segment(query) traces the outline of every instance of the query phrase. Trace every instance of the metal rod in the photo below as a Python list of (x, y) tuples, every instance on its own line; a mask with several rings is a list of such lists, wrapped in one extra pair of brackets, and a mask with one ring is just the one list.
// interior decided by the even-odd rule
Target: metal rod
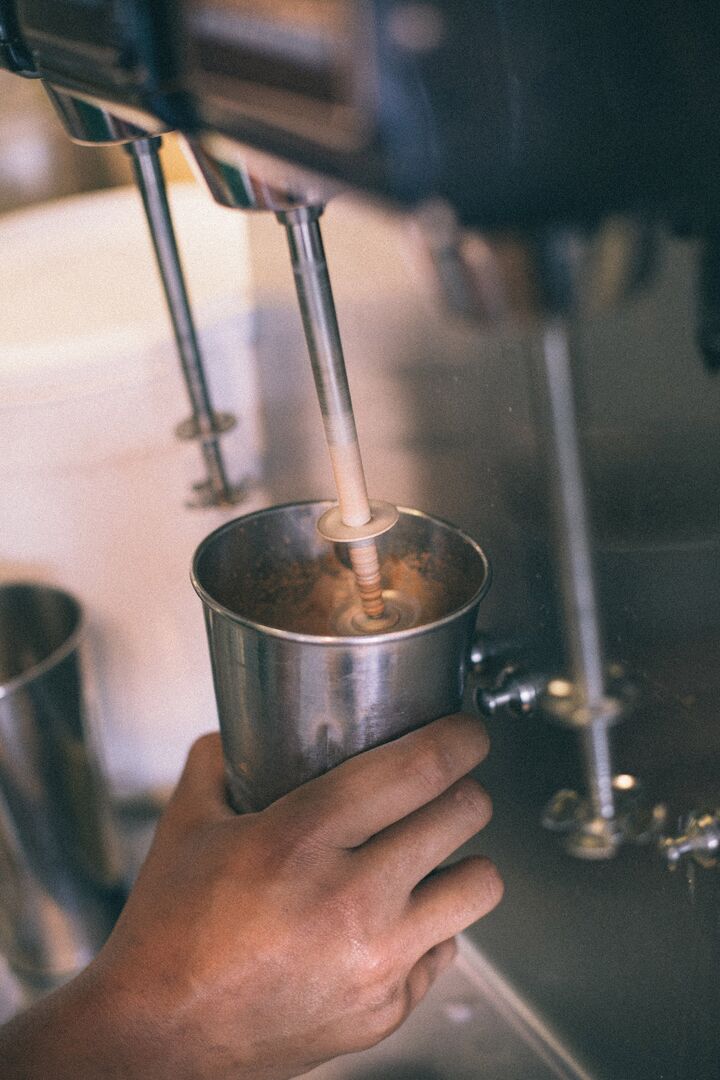
[(544, 425), (549, 474), (553, 492), (554, 512), (565, 632), (571, 676), (579, 709), (584, 710), (591, 718), (581, 737), (588, 793), (595, 815), (610, 820), (615, 810), (608, 725), (602, 714), (606, 704), (606, 684), (586, 500), (578, 435), (568, 329), (563, 323), (554, 323), (544, 329), (542, 350), (544, 391), (549, 422)]
[(595, 719), (580, 734), (581, 747), (588, 793), (594, 815), (610, 821), (615, 817), (615, 801), (613, 785), (613, 774), (609, 730), (607, 724), (600, 720)]
[(162, 166), (159, 155), (161, 140), (156, 136), (128, 142), (125, 147), (130, 156), (137, 184), (141, 194), (171, 320), (185, 383), (207, 473), (212, 502), (216, 504), (235, 501), (233, 489), (228, 481), (218, 437), (214, 412), (203, 366), (203, 361), (185, 282), (170, 211)]
[[(361, 527), (372, 519), (332, 291), (319, 222), (321, 207), (300, 207), (278, 213), (277, 217), (286, 229), (299, 304), (337, 490), (342, 522), (349, 527)], [(384, 612), (379, 561), (374, 539), (349, 544), (349, 553), (365, 614), (373, 618), (380, 618)]]

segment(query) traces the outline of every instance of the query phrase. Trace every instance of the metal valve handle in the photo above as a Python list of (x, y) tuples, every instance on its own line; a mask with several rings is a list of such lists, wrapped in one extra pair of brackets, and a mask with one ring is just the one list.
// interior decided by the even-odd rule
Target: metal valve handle
[(692, 857), (696, 863), (705, 868), (717, 867), (720, 850), (720, 810), (702, 812), (698, 811), (691, 813), (686, 820), (684, 833), (677, 837), (669, 837), (662, 840), (659, 846), (660, 853), (665, 857), (670, 868), (675, 870), (686, 856)]

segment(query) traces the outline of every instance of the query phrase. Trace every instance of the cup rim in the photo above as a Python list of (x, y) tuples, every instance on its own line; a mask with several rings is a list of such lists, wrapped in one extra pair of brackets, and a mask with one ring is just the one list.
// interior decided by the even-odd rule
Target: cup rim
[(71, 603), (77, 617), (75, 626), (62, 643), (55, 648), (45, 657), (18, 675), (0, 683), (0, 700), (11, 696), (42, 676), (65, 660), (78, 647), (86, 629), (84, 610), (77, 598), (65, 590), (51, 585), (37, 582), (17, 580), (0, 583), (0, 593), (21, 588), (28, 591), (50, 593), (62, 597)]
[(205, 606), (230, 621), (266, 635), (286, 640), (318, 645), (342, 647), (385, 643), (413, 638), (437, 629), (459, 618), (478, 604), (486, 594), (492, 581), (492, 567), (487, 555), (477, 542), (465, 532), (444, 519), (413, 508), (397, 506), (398, 511), (403, 515), (417, 517), (451, 530), (468, 544), (477, 553), (483, 568), (483, 577), (479, 587), (463, 605), (439, 619), (414, 627), (374, 634), (350, 635), (318, 635), (286, 630), (261, 623), (246, 616), (233, 612), (211, 596), (199, 580), (198, 565), (208, 547), (220, 536), (241, 521), (248, 521), (284, 510), (314, 506), (321, 512), (336, 504), (333, 500), (301, 500), (273, 505), (233, 519), (221, 525), (203, 539), (196, 550), (192, 560), (190, 576), (193, 587)]

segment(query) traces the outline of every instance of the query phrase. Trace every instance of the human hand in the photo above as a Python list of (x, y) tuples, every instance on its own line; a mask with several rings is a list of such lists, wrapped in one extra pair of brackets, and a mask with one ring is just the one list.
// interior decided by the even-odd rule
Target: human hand
[(143, 1077), (203, 1080), (285, 1080), (337, 1055), (366, 1048), (388, 1035), (403, 1021), (455, 954), (454, 935), (496, 906), (503, 888), (490, 861), (475, 856), (426, 876), (488, 822), (492, 808), (487, 794), (467, 774), (487, 753), (487, 737), (478, 719), (456, 714), (346, 762), (255, 814), (236, 816), (226, 804), (219, 736), (206, 736), (195, 744), (173, 799), (159, 825), (155, 842), (111, 939), (80, 982), (93, 1019), (90, 1029), (103, 1042), (107, 1062), (101, 1073), (70, 1067), (67, 1076)]

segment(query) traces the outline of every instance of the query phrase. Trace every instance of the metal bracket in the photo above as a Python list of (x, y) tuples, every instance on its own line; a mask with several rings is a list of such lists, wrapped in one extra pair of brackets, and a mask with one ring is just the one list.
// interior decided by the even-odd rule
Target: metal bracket
[(175, 427), (175, 434), (180, 440), (187, 441), (223, 434), (233, 429), (237, 424), (237, 420), (233, 413), (226, 412), (212, 412), (210, 425), (204, 425), (198, 416), (192, 416), (181, 422)]
[(607, 695), (592, 708), (587, 706), (570, 681), (529, 672), (512, 656), (518, 649), (481, 635), (474, 642), (470, 655), (471, 671), (476, 681), (474, 693), (478, 711), (492, 718), (504, 709), (520, 718), (539, 713), (560, 726), (578, 732), (585, 759), (589, 795), (583, 796), (574, 790), (562, 789), (548, 803), (542, 817), (543, 826), (564, 836), (566, 850), (574, 856), (588, 860), (601, 860), (613, 857), (622, 843), (642, 844), (657, 840), (667, 818), (664, 804), (649, 805), (643, 795), (640, 782), (629, 774), (613, 775), (608, 730), (626, 716), (634, 704), (637, 692), (618, 665), (609, 666), (606, 676)]
[(644, 795), (641, 782), (630, 774), (617, 774), (612, 781), (616, 812), (614, 817), (608, 820), (597, 816), (589, 800), (583, 798), (575, 791), (563, 789), (554, 795), (543, 811), (542, 824), (548, 830), (565, 835), (565, 848), (573, 856), (587, 860), (600, 860), (612, 857), (622, 843), (644, 845), (658, 841), (668, 814), (664, 804), (649, 804)]
[(390, 530), (399, 520), (399, 513), (395, 506), (384, 501), (370, 500), (371, 517), (366, 524), (359, 526), (348, 526), (343, 522), (339, 505), (332, 507), (322, 515), (317, 523), (317, 530), (324, 539), (334, 543), (354, 543), (375, 538)]

